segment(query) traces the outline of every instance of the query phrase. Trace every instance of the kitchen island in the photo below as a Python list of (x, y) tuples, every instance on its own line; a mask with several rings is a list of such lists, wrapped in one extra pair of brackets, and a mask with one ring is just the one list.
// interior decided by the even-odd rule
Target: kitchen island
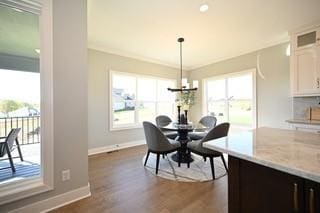
[(312, 133), (298, 131), (269, 128), (258, 128), (258, 129), (214, 140), (204, 143), (204, 147), (228, 154), (228, 163), (229, 167), (228, 182), (228, 205), (229, 213), (280, 213), (293, 212), (320, 213), (320, 135)]

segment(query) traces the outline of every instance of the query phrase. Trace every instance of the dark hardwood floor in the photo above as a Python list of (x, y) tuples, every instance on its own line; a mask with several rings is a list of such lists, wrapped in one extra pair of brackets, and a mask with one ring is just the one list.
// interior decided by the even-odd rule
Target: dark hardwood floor
[[(116, 152), (94, 155), (89, 158), (89, 178), (92, 196), (53, 211), (57, 213), (70, 212), (109, 212), (124, 213), (128, 212), (133, 213), (152, 213), (154, 212), (169, 213), (181, 212), (186, 213), (190, 212), (199, 213), (206, 212), (227, 213), (227, 176), (214, 181), (198, 183), (189, 183), (172, 181), (157, 177), (145, 170), (142, 164), (142, 158), (146, 150), (146, 146), (139, 146), (134, 148), (124, 149)], [(183, 163), (182, 166), (187, 166)]]

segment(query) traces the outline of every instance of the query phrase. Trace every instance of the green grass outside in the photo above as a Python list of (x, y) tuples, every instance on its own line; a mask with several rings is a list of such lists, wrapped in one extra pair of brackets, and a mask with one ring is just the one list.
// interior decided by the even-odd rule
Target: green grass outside
[[(237, 109), (233, 109), (231, 110), (230, 111), (230, 121), (232, 124), (247, 125), (252, 125), (253, 120), (252, 119), (252, 111), (246, 111)], [(114, 118), (119, 120), (115, 121), (115, 125), (127, 124), (134, 123), (134, 110), (129, 110), (127, 111), (119, 111), (114, 113)], [(147, 108), (143, 109), (139, 109), (139, 116), (140, 120), (146, 120), (153, 121), (155, 117), (155, 115), (153, 111)], [(216, 116), (218, 120), (218, 122), (221, 122), (226, 121), (225, 120), (224, 116)]]

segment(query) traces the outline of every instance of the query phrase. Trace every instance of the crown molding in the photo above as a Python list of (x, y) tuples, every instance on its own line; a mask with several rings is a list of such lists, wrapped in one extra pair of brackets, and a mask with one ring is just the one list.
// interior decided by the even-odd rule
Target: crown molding
[[(180, 69), (179, 65), (169, 63), (147, 57), (141, 56), (136, 54), (118, 50), (107, 48), (106, 46), (94, 43), (93, 42), (89, 42), (88, 47), (90, 49), (101, 51), (107, 53), (121, 56), (147, 62), (165, 66), (176, 69)], [(183, 67), (183, 71), (195, 71), (203, 67), (208, 66), (212, 64), (220, 62), (237, 57), (248, 54), (258, 51), (287, 42), (289, 42), (290, 38), (288, 35), (286, 38), (278, 40), (277, 41), (268, 43), (269, 44), (259, 46), (255, 48), (251, 48), (247, 50), (240, 52), (240, 53), (210, 60), (207, 61), (209, 62), (194, 65), (194, 66)]]
[(262, 45), (257, 48), (252, 48), (248, 50), (240, 52), (239, 54), (230, 55), (230, 56), (223, 57), (216, 59), (210, 60), (210, 62), (196, 65), (192, 67), (187, 71), (195, 71), (199, 69), (210, 65), (213, 64), (217, 63), (234, 58), (244, 55), (259, 51), (263, 50), (264, 49), (272, 47), (280, 44), (285, 43), (290, 41), (290, 40), (289, 36), (288, 38), (282, 39), (275, 42), (271, 42), (266, 45)]
[[(98, 44), (91, 42), (89, 42), (88, 47), (90, 49), (91, 49), (107, 53), (120, 56), (138, 60), (151, 63), (160, 65), (176, 69), (180, 69), (179, 65), (174, 64), (165, 62), (163, 61), (147, 57), (136, 54), (123, 51), (106, 47), (106, 46)], [(189, 70), (191, 68), (187, 67), (182, 68), (185, 70)]]

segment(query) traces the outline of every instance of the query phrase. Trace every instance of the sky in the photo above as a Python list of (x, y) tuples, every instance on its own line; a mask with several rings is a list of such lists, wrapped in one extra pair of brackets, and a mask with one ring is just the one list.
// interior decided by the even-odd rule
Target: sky
[(228, 98), (232, 97), (235, 99), (252, 99), (253, 93), (253, 89), (252, 74), (246, 74), (244, 75), (236, 76), (227, 78), (227, 81), (225, 78), (221, 79), (214, 80), (210, 80), (207, 82), (208, 88), (208, 93), (209, 99), (211, 98), (214, 100), (218, 100), (225, 99), (226, 95), (226, 82), (227, 82), (228, 94)]
[[(174, 81), (166, 80), (161, 80), (154, 78), (142, 77), (138, 77), (119, 74), (113, 74), (113, 88), (119, 89), (123, 89), (125, 94), (135, 95), (139, 101), (157, 101), (156, 99), (158, 98), (158, 101), (169, 101), (174, 100), (174, 94), (166, 89), (169, 87), (174, 87)], [(137, 83), (137, 88), (135, 87)], [(135, 94), (136, 92), (137, 90), (137, 94)]]
[(17, 71), (6, 70), (0, 69), (0, 100), (13, 100), (35, 104), (40, 104), (40, 74), (36, 73)]

